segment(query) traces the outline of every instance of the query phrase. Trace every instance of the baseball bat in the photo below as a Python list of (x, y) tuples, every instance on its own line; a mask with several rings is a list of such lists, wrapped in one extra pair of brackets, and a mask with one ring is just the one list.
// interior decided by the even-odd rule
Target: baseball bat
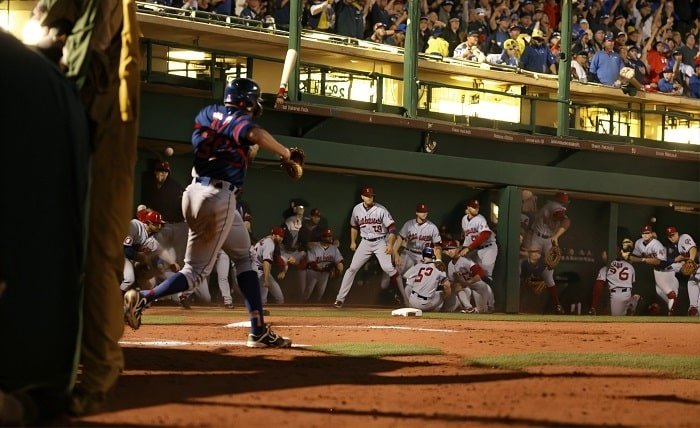
[(284, 96), (287, 90), (289, 77), (293, 68), (296, 64), (296, 60), (297, 52), (295, 49), (288, 49), (285, 60), (281, 77), (279, 90), (278, 92), (278, 96)]

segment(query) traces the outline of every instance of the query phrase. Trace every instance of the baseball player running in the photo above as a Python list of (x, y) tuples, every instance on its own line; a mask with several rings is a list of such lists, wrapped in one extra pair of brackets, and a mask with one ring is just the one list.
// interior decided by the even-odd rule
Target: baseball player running
[[(610, 294), (610, 303), (611, 315), (615, 316), (634, 315), (640, 298), (638, 294), (632, 294), (632, 289), (635, 279), (635, 270), (633, 266), (624, 259), (624, 254), (621, 249), (618, 249), (618, 256), (607, 266), (602, 267), (599, 271), (593, 287), (593, 292), (591, 308), (588, 314), (593, 315), (597, 314), (596, 308), (598, 305), (603, 289), (606, 284), (609, 288)], [(631, 244), (631, 240), (625, 240), (623, 243), (623, 248), (627, 241)]]
[(679, 283), (672, 266), (672, 261), (667, 261), (667, 251), (661, 242), (653, 237), (653, 231), (651, 225), (646, 225), (641, 228), (641, 237), (635, 243), (634, 249), (628, 259), (632, 262), (639, 262), (653, 266), (656, 292), (668, 305), (669, 315), (671, 315), (673, 311), (679, 287)]
[(307, 287), (303, 296), (304, 301), (309, 301), (313, 295), (315, 301), (319, 301), (324, 294), (330, 277), (342, 274), (344, 269), (343, 262), (343, 258), (337, 246), (333, 245), (334, 239), (332, 229), (326, 228), (321, 232), (321, 242), (309, 242), (307, 253), (306, 282)]
[[(488, 306), (489, 297), (493, 294), (489, 285), (483, 280), (488, 280), (488, 275), (484, 269), (472, 260), (458, 255), (461, 248), (456, 241), (449, 241), (443, 244), (443, 253), (452, 259), (447, 267), (448, 278), (454, 290), (456, 296), (463, 308), (463, 312), (468, 313), (480, 312), (484, 313), (492, 310)], [(476, 309), (471, 303), (471, 297), (473, 297), (476, 304)]]
[[(402, 276), (411, 268), (415, 265), (423, 261), (422, 251), (426, 246), (430, 246), (435, 249), (434, 253), (437, 260), (441, 260), (441, 250), (440, 246), (442, 239), (439, 231), (436, 225), (427, 219), (428, 215), (428, 206), (422, 202), (416, 205), (416, 215), (415, 219), (408, 220), (401, 229), (395, 241), (394, 247), (397, 252), (401, 250), (402, 244), (405, 243), (405, 250), (402, 255), (396, 255), (395, 263), (399, 268), (399, 272)], [(381, 289), (384, 290), (388, 288), (390, 279), (387, 274), (383, 274), (381, 284)]]
[[(276, 227), (271, 230), (271, 234), (262, 239), (251, 248), (251, 256), (258, 273), (258, 277), (261, 287), (261, 292), (263, 304), (267, 303), (268, 294), (271, 294), (276, 303), (284, 304), (284, 297), (280, 286), (272, 274), (272, 265), (277, 261), (275, 255), (276, 249), (278, 250), (286, 231), (281, 227)], [(286, 264), (288, 259), (282, 258), (285, 262), (285, 268), (278, 274), (277, 279), (281, 280), (285, 277), (287, 270)]]
[[(383, 206), (374, 202), (375, 193), (373, 188), (369, 186), (364, 186), (361, 191), (362, 202), (356, 205), (352, 212), (350, 222), (350, 250), (354, 252), (351, 264), (343, 277), (340, 289), (333, 307), (340, 309), (344, 306), (345, 299), (351, 288), (358, 270), (369, 260), (372, 255), (376, 256), (383, 271), (390, 276), (390, 283), (396, 288), (404, 303), (408, 304), (399, 273), (392, 263), (392, 254), (395, 258), (397, 253), (394, 248), (394, 244), (396, 237), (396, 229), (394, 221), (388, 210)], [(362, 239), (358, 247), (357, 242), (358, 231)]]
[[(547, 201), (537, 213), (523, 242), (523, 248), (529, 253), (538, 252), (544, 257), (549, 251), (553, 245), (559, 245), (558, 239), (569, 229), (571, 222), (567, 215), (567, 206), (569, 202), (568, 194), (559, 191), (555, 196), (555, 200)], [(554, 271), (546, 268), (542, 275), (555, 308), (555, 314), (563, 314), (565, 313), (560, 303), (559, 296), (554, 279)]]
[(435, 264), (436, 255), (434, 249), (430, 247), (424, 247), (422, 250), (422, 260), (417, 264), (410, 268), (404, 275), (407, 284), (405, 288), (410, 307), (427, 311), (439, 311), (442, 309), (444, 302), (451, 294), (451, 288), (450, 283), (445, 272), (437, 268)]
[(172, 257), (160, 247), (159, 242), (152, 236), (160, 230), (164, 222), (160, 213), (152, 210), (143, 209), (137, 212), (137, 218), (131, 220), (129, 228), (129, 233), (124, 242), (125, 263), (124, 267), (123, 278), (120, 287), (121, 291), (125, 292), (132, 288), (134, 288), (137, 280), (135, 267), (138, 265), (147, 267), (154, 277), (156, 270), (152, 268), (159, 258), (174, 272), (178, 271), (180, 267)]
[(182, 206), (185, 218), (190, 229), (185, 259), (185, 265), (182, 270), (154, 288), (140, 293), (132, 289), (124, 295), (125, 320), (134, 330), (140, 327), (142, 313), (146, 305), (157, 298), (193, 289), (211, 274), (219, 249), (223, 248), (235, 263), (238, 272), (237, 281), (245, 300), (251, 318), (251, 332), (248, 337), (247, 347), (291, 347), (291, 340), (277, 335), (264, 323), (262, 302), (257, 274), (253, 269), (249, 251), (250, 241), (240, 214), (236, 215), (236, 193), (242, 188), (251, 153), (255, 153), (259, 147), (278, 155), (284, 160), (289, 160), (291, 151), (278, 142), (266, 131), (254, 123), (253, 119), (263, 111), (260, 102), (260, 86), (251, 79), (239, 78), (231, 81), (225, 87), (223, 105), (210, 105), (203, 108), (196, 116), (192, 141), (195, 157), (193, 165), (193, 181), (184, 192)]
[[(690, 235), (686, 234), (679, 234), (675, 226), (670, 226), (665, 229), (667, 238), (676, 249), (678, 255), (674, 258), (672, 267), (675, 272), (679, 272), (685, 263), (689, 260), (698, 261), (698, 251), (696, 243)], [(698, 309), (700, 306), (700, 267), (690, 275), (687, 285), (689, 300), (689, 306), (688, 315), (693, 316), (699, 316)]]

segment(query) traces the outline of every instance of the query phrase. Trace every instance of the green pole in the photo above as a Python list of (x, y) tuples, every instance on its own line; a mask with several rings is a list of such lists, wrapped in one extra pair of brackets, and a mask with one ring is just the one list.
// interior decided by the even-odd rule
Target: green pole
[(409, 7), (404, 52), (403, 93), (403, 108), (407, 117), (417, 117), (417, 96), (418, 92), (417, 75), (417, 57), (420, 5), (417, 0), (410, 0)]
[(302, 0), (290, 0), (290, 18), (289, 27), (288, 50), (294, 50), (298, 53), (295, 58), (294, 65), (289, 76), (287, 91), (287, 96), (290, 101), (296, 101), (300, 100), (300, 93), (299, 89), (300, 77), (299, 67), (300, 61), (300, 42), (302, 26), (301, 23), (301, 8)]
[(569, 136), (569, 130), (570, 79), (571, 55), (571, 24), (572, 4), (571, 0), (562, 0), (561, 11), (562, 9), (562, 23), (560, 44), (561, 48), (561, 52), (559, 60), (558, 81), (559, 90), (557, 114), (558, 125), (557, 128), (557, 136)]
[(515, 186), (507, 186), (501, 190), (499, 195), (498, 228), (499, 234), (498, 257), (499, 263), (496, 264), (494, 276), (494, 290), (496, 294), (504, 297), (505, 306), (500, 308), (507, 313), (518, 313), (520, 309), (520, 274), (519, 270), (520, 260), (519, 250), (520, 246), (520, 219), (522, 200), (521, 189)]

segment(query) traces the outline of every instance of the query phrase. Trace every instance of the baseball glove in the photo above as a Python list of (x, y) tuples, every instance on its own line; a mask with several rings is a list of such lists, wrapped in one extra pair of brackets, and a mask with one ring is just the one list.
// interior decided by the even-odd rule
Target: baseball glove
[(290, 178), (294, 180), (297, 180), (301, 178), (303, 174), (303, 168), (305, 160), (305, 155), (303, 150), (297, 147), (293, 147), (289, 149), (290, 151), (290, 160), (281, 160), (281, 166), (285, 171)]
[(552, 245), (552, 246), (545, 256), (545, 264), (549, 270), (553, 270), (559, 263), (561, 259), (562, 255), (560, 247), (556, 245)]
[(542, 293), (546, 287), (545, 281), (537, 278), (529, 277), (523, 281), (524, 286), (530, 289), (534, 294), (538, 295)]
[(694, 260), (689, 259), (684, 263), (680, 270), (681, 273), (686, 276), (693, 276), (697, 270), (699, 266), (698, 265)]
[(441, 260), (435, 260), (434, 264), (436, 268), (442, 272), (444, 272), (446, 271), (446, 267), (445, 263)]

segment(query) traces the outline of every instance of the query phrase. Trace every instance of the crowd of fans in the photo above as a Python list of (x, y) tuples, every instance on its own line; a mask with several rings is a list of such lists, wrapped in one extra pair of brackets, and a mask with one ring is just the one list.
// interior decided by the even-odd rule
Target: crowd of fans
[[(700, 31), (700, 0), (572, 0), (571, 79), (584, 83), (593, 82), (622, 88), (632, 94), (639, 90), (700, 98), (700, 57), (696, 41)], [(418, 43), (420, 52), (443, 57), (511, 66), (538, 73), (557, 74), (561, 49), (561, 13), (559, 0), (420, 0), (420, 13)], [(404, 46), (408, 15), (407, 0), (303, 0), (302, 25), (306, 28), (400, 47)], [(170, 6), (242, 17), (274, 24), (277, 28), (286, 29), (289, 23), (290, 0), (170, 0), (155, 1)]]

